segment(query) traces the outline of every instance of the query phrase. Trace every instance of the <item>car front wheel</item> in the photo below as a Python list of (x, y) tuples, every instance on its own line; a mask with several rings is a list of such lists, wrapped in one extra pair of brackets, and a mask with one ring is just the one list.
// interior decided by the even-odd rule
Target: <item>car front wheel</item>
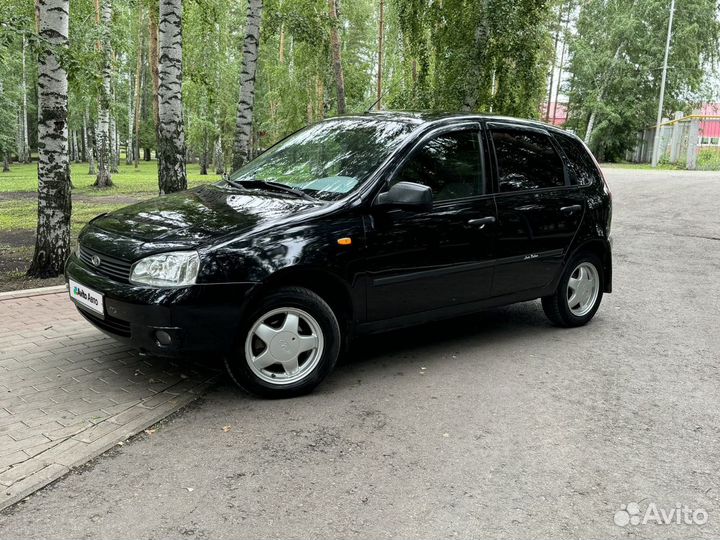
[(262, 397), (277, 398), (295, 397), (312, 391), (332, 370), (337, 362), (341, 341), (340, 327), (337, 318), (328, 304), (318, 295), (307, 289), (296, 287), (288, 287), (269, 294), (252, 312), (241, 329), (241, 338), (233, 356), (226, 357), (225, 364), (228, 372), (237, 385), (249, 393)]
[(603, 281), (602, 266), (598, 257), (591, 253), (582, 253), (575, 256), (567, 266), (556, 291), (553, 295), (542, 298), (542, 304), (545, 314), (553, 324), (563, 327), (575, 327), (584, 325), (592, 319), (600, 305), (603, 294)]

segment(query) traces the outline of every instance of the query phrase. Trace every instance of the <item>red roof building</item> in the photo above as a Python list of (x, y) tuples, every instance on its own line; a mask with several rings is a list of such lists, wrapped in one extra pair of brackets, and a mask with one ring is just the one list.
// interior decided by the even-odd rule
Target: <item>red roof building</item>
[(567, 102), (558, 102), (550, 102), (549, 118), (547, 115), (547, 103), (542, 105), (540, 119), (558, 127), (564, 126), (568, 118), (568, 111)]
[(700, 146), (720, 146), (720, 103), (710, 103), (702, 106), (696, 114), (707, 117), (701, 120), (700, 127)]

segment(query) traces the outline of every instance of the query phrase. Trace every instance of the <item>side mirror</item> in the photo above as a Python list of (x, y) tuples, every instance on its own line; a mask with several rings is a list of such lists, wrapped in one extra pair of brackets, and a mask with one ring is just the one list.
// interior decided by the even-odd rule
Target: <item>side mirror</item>
[(387, 191), (378, 195), (374, 206), (385, 208), (396, 208), (419, 212), (431, 210), (433, 205), (432, 192), (431, 188), (417, 183), (401, 181), (395, 184)]

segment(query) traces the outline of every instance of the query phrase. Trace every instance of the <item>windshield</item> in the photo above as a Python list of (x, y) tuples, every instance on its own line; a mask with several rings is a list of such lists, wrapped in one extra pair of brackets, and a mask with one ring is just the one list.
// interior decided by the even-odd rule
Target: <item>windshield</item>
[(229, 179), (233, 182), (274, 182), (298, 189), (313, 197), (328, 200), (340, 199), (360, 186), (415, 126), (405, 122), (383, 119), (357, 119), (342, 118), (324, 122), (305, 128), (277, 144), (232, 174)]

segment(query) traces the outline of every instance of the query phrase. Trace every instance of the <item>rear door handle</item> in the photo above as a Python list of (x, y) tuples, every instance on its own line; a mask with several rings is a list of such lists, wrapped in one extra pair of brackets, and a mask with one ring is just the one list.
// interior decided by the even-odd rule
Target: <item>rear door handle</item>
[(482, 229), (486, 224), (493, 224), (497, 219), (493, 216), (486, 216), (486, 217), (468, 220), (467, 224), (473, 226), (477, 226)]
[(576, 204), (576, 205), (561, 207), (561, 212), (569, 215), (578, 212), (582, 210), (582, 206), (580, 204)]

